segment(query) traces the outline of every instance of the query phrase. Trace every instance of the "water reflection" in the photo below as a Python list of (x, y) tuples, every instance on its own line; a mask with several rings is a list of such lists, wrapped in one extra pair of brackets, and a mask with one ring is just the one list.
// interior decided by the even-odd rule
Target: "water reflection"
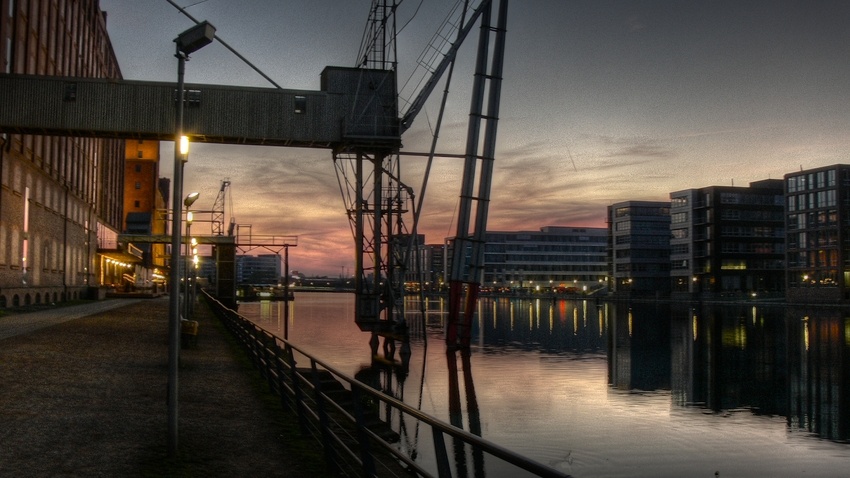
[(479, 346), (485, 347), (502, 346), (539, 350), (551, 353), (573, 352), (586, 353), (600, 352), (605, 350), (606, 339), (604, 335), (606, 308), (601, 304), (591, 301), (576, 301), (539, 299), (481, 298), (479, 306), (477, 328), (473, 330)]
[[(769, 305), (705, 305), (698, 307), (683, 304), (598, 302), (589, 300), (515, 299), (500, 297), (485, 297), (480, 300), (472, 338), (481, 353), (494, 353), (505, 347), (557, 354), (606, 353), (608, 358), (609, 385), (615, 389), (637, 391), (669, 391), (673, 405), (684, 407), (702, 407), (714, 412), (747, 411), (757, 415), (785, 416), (791, 431), (805, 431), (830, 440), (850, 441), (850, 317), (841, 309), (800, 309)], [(441, 326), (445, 311), (443, 300), (433, 299), (427, 302), (424, 324), (433, 328)]]
[(823, 312), (816, 315), (799, 309), (788, 311), (788, 334), (787, 347), (790, 364), (788, 372), (788, 427), (803, 429), (832, 440), (850, 440), (850, 362), (850, 317), (837, 311)]
[[(298, 295), (290, 318), (291, 340), (339, 368), (429, 414), (576, 476), (623, 476), (620, 471), (641, 463), (640, 476), (684, 476), (722, 465), (728, 475), (813, 476), (828, 476), (850, 457), (850, 376), (850, 319), (843, 309), (795, 309), (765, 305), (703, 306), (490, 297), (481, 298), (473, 325), (472, 353), (447, 352), (442, 337), (447, 302), (434, 297), (423, 304), (408, 298), (408, 322), (417, 335), (411, 338), (413, 356), (408, 374), (372, 361), (367, 337), (353, 323), (353, 298), (347, 294)], [(382, 417), (401, 435), (400, 448), (419, 463), (433, 463), (435, 453), (429, 431), (420, 440), (418, 423), (384, 413)], [(449, 459), (459, 476), (517, 476), (492, 459), (483, 460), (447, 442)], [(267, 314), (261, 305), (247, 305), (264, 327), (280, 329), (280, 313), (274, 303)]]
[[(449, 409), (450, 423), (458, 428), (466, 429), (471, 433), (478, 436), (482, 436), (480, 413), (471, 371), (470, 350), (447, 350), (446, 352), (449, 386)], [(462, 477), (467, 477), (467, 448), (464, 442), (457, 438), (452, 438), (456, 472), (455, 476)], [(472, 462), (475, 478), (484, 477), (484, 456), (481, 449), (470, 446), (472, 457)], [(460, 358), (463, 377), (463, 388), (466, 399), (466, 408), (468, 416), (467, 428), (464, 427), (461, 399), (461, 390), (458, 378), (458, 358)]]
[(617, 304), (607, 306), (610, 312), (608, 336), (610, 340), (608, 348), (609, 384), (618, 389), (627, 390), (650, 390), (669, 389), (671, 385), (671, 352), (670, 341), (671, 335), (670, 316), (666, 309), (656, 304), (636, 304), (629, 306)]

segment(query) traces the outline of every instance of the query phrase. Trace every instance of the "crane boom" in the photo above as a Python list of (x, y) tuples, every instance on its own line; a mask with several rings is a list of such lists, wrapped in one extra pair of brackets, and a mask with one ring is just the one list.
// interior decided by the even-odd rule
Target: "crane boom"
[(223, 179), (221, 183), (220, 189), (214, 201), (211, 226), (213, 235), (223, 235), (223, 231), (224, 223), (226, 198), (227, 192), (231, 183), (229, 179)]
[(402, 133), (408, 129), (430, 95), (445, 71), (455, 58), (458, 50), (480, 16), (484, 10), (490, 6), (492, 0), (483, 0), (458, 32), (457, 38), (446, 52), (439, 64), (434, 68), (433, 72), (418, 95), (410, 104), (400, 120), (400, 132)]

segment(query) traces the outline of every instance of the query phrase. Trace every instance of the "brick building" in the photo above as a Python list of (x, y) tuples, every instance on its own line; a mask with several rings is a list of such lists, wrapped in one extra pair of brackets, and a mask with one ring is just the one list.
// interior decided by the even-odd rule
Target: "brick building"
[[(0, 307), (53, 302), (83, 297), (100, 283), (104, 272), (100, 267), (106, 260), (98, 254), (98, 245), (109, 247), (123, 224), (124, 140), (25, 135), (4, 132), (0, 137), (0, 294)], [(122, 78), (106, 29), (106, 17), (95, 0), (34, 0), (22, 1), (0, 0), (0, 72), (10, 74), (53, 75), (73, 77)], [(120, 274), (129, 262), (111, 262), (111, 273)]]

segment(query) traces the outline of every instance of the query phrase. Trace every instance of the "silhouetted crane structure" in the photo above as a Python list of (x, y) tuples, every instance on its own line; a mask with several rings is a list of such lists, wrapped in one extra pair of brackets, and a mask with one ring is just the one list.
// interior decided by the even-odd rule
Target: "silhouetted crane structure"
[[(223, 235), (227, 202), (229, 189), (231, 184), (230, 179), (223, 179), (221, 183), (220, 189), (215, 199), (212, 211), (212, 221), (211, 226), (213, 235)], [(230, 236), (234, 235), (235, 219), (232, 214), (232, 206), (231, 208), (231, 215), (227, 235)]]
[[(480, 25), (456, 234), (451, 259), (448, 346), (469, 346), (469, 330), (482, 277), (483, 247), (495, 150), (508, 0), (459, 0), (419, 60), (411, 79), (402, 87), (412, 94), (400, 100), (396, 72), (396, 12), (399, 0), (374, 0), (356, 67), (327, 67), (322, 71), (320, 91), (193, 84), (185, 84), (183, 131), (194, 142), (325, 148), (331, 151), (355, 242), (356, 321), (362, 330), (373, 332), (373, 338), (404, 327), (403, 292), (405, 273), (414, 249), (418, 219), (427, 178), (427, 172), (416, 204), (413, 187), (403, 182), (399, 158), (402, 134), (409, 128), (441, 78), (450, 80), (457, 52), (476, 23)], [(115, 137), (131, 139), (175, 140), (176, 94), (173, 83), (0, 74), (0, 132), (73, 136)], [(213, 219), (213, 234), (220, 249), (226, 242), (222, 220)], [(229, 181), (223, 183), (213, 211), (221, 211)], [(428, 164), (429, 169), (436, 144), (436, 133)], [(411, 230), (404, 217), (413, 215)]]

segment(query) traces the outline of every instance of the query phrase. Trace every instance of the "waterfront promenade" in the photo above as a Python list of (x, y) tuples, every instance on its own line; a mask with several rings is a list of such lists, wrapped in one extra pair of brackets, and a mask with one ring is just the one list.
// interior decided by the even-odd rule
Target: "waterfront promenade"
[(196, 308), (200, 331), (197, 347), (181, 350), (179, 382), (179, 457), (167, 458), (167, 340), (168, 298), (150, 299), (118, 299), (11, 315), (5, 310), (0, 317), (0, 476), (278, 476), (282, 477), (327, 476), (316, 441), (302, 437), (289, 414), (282, 409), (277, 399), (268, 393), (258, 375), (210, 310), (203, 304)]

